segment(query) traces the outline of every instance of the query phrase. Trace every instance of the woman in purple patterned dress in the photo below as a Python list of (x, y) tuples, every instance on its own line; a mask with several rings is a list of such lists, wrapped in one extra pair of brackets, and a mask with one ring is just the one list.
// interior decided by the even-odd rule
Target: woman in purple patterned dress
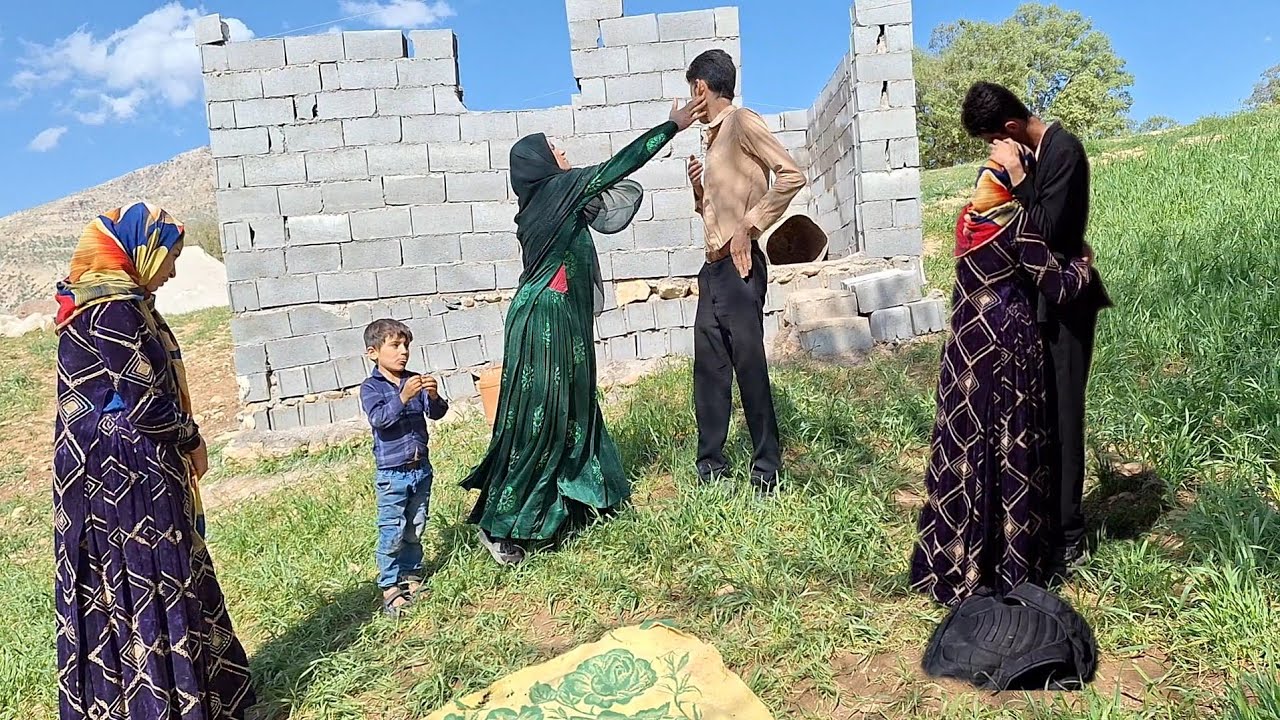
[(207, 451), (193, 417), (177, 342), (154, 307), (153, 295), (172, 275), (183, 241), (183, 226), (163, 211), (140, 203), (102, 215), (86, 228), (72, 257), (70, 275), (59, 286), (58, 402), (54, 458), (54, 500), (58, 681), (61, 719), (214, 720), (241, 718), (253, 701), (245, 652), (236, 637), (204, 543), (196, 482), (207, 468)]
[(911, 587), (948, 606), (955, 605), (982, 587), (1006, 592), (1022, 582), (1044, 582), (1048, 542), (1046, 517), (1046, 445), (1049, 433), (1044, 376), (1044, 353), (1033, 310), (1033, 293), (1041, 293), (1051, 302), (1064, 302), (1076, 296), (1089, 281), (1089, 258), (1081, 258), (1061, 267), (1013, 195), (1007, 171), (989, 160), (980, 170), (971, 201), (957, 220), (955, 256), (957, 261), (950, 336), (943, 349), (937, 396), (937, 414), (926, 480), (927, 499), (919, 520), (919, 538), (911, 564)]

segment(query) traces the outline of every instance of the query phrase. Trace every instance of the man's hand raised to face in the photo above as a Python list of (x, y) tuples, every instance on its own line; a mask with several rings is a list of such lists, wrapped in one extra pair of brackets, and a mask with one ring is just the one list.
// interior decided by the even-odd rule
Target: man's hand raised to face
[(1023, 152), (1023, 146), (1014, 140), (1008, 139), (998, 139), (992, 141), (990, 145), (990, 159), (1005, 168), (1010, 176), (1011, 183), (1015, 186), (1021, 183), (1026, 175), (1022, 162)]

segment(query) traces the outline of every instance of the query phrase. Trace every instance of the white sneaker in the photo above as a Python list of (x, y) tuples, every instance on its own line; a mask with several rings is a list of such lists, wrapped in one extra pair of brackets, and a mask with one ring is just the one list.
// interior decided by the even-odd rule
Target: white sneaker
[(505, 540), (493, 540), (484, 529), (480, 528), (477, 534), (482, 545), (500, 565), (509, 566), (517, 565), (525, 559), (525, 554), (522, 548), (515, 544)]

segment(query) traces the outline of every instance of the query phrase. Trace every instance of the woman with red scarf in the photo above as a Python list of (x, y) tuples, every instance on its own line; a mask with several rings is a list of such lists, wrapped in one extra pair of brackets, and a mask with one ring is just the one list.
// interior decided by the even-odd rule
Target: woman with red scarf
[(1089, 257), (1060, 266), (1023, 208), (1013, 197), (1009, 175), (1003, 167), (989, 160), (980, 170), (972, 199), (958, 218), (956, 230), (956, 278), (952, 304), (951, 334), (942, 352), (936, 419), (926, 480), (927, 499), (919, 520), (919, 539), (911, 564), (912, 587), (946, 606), (956, 605), (980, 587), (1006, 592), (1022, 582), (1044, 583), (1048, 548), (1046, 443), (1049, 437), (1043, 347), (1031, 301), (1037, 292), (1059, 304), (1077, 295), (1089, 283)]

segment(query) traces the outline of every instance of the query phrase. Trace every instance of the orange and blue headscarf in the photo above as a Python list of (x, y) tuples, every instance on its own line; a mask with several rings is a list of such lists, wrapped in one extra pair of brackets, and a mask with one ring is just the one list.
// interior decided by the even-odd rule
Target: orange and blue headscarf
[(957, 219), (955, 235), (955, 257), (960, 257), (983, 246), (997, 237), (1017, 220), (1023, 211), (1021, 204), (1013, 197), (1011, 180), (1006, 168), (989, 159), (979, 170), (971, 199)]
[(87, 308), (106, 302), (124, 299), (142, 299), (145, 295), (144, 286), (154, 278), (169, 254), (184, 237), (184, 226), (164, 211), (144, 203), (137, 203), (100, 215), (84, 229), (72, 256), (69, 274), (58, 286), (56, 299), (59, 307), (56, 318), (57, 327), (63, 328)]

